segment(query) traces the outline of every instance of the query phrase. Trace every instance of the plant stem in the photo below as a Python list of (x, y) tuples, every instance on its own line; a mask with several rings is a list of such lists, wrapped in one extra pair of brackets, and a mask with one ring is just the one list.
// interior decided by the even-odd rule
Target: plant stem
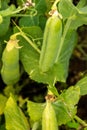
[(14, 21), (13, 22), (16, 26), (19, 31), (20, 31), (19, 35), (20, 35), (33, 47), (40, 55), (40, 51), (37, 47), (26, 35), (20, 28), (19, 25), (18, 27)]
[(60, 55), (64, 42), (67, 32), (70, 26), (71, 22), (72, 19), (69, 18), (66, 23), (64, 30), (63, 35), (61, 39), (60, 47), (58, 51), (57, 57), (55, 62), (58, 62), (58, 59)]
[(74, 118), (82, 125), (85, 127), (87, 127), (87, 123), (85, 122), (80, 118), (76, 115)]
[(21, 34), (21, 36), (33, 47), (40, 55), (40, 51), (34, 43), (26, 36), (24, 32), (23, 32), (19, 34)]
[(56, 7), (57, 3), (61, 0), (55, 0), (54, 4), (52, 6), (51, 10), (57, 10), (57, 5)]

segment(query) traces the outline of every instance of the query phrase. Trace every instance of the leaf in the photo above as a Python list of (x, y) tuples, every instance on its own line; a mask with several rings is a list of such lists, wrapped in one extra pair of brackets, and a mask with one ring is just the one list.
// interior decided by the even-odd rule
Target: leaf
[(30, 119), (34, 122), (39, 121), (42, 117), (42, 113), (45, 107), (45, 103), (37, 103), (30, 101), (27, 102), (28, 113), (30, 117)]
[(19, 21), (19, 24), (21, 27), (26, 26), (35, 26), (39, 25), (39, 17), (37, 15), (35, 16), (22, 17)]
[(87, 94), (87, 76), (85, 76), (85, 77), (78, 81), (75, 86), (78, 86), (80, 89), (80, 95), (82, 95), (82, 96)]
[(41, 127), (41, 121), (38, 121), (34, 123), (32, 127), (32, 130), (41, 130), (42, 125)]
[(6, 130), (5, 127), (5, 125), (0, 125), (0, 129), (2, 130)]
[(4, 35), (5, 35), (9, 28), (10, 22), (10, 17), (5, 17), (4, 16), (3, 21), (0, 25), (0, 37)]
[(87, 5), (85, 6), (79, 10), (79, 13), (85, 15), (85, 13), (87, 17)]
[(46, 4), (45, 0), (35, 0), (35, 8), (38, 12), (38, 14), (44, 14), (46, 11)]
[(86, 15), (78, 13), (75, 15), (74, 16), (72, 19), (70, 26), (71, 29), (76, 29), (84, 24), (87, 25), (87, 12)]
[(39, 68), (39, 62), (38, 65), (36, 69), (35, 68), (33, 72), (32, 70), (32, 74), (31, 72), (30, 75), (31, 79), (35, 80), (35, 81), (44, 83), (49, 84), (52, 86), (54, 83), (54, 82), (59, 81), (65, 82), (65, 77), (63, 69), (61, 64), (54, 65), (48, 72), (44, 73), (43, 74)]
[[(71, 87), (65, 91), (59, 96), (58, 100), (57, 100), (54, 102), (52, 104), (56, 113), (58, 124), (58, 125), (65, 124), (69, 121), (73, 119), (77, 111), (76, 104), (78, 103), (80, 96), (80, 92), (79, 87)], [(41, 120), (43, 111), (45, 107), (46, 104), (44, 103), (36, 103), (29, 101), (27, 103), (28, 112), (31, 120), (34, 122)]]
[[(77, 37), (78, 39), (77, 34), (75, 30), (71, 30), (69, 29), (67, 33), (63, 42), (64, 43), (60, 43), (57, 57), (57, 64), (59, 64), (63, 67), (61, 67), (62, 69), (62, 73), (61, 74), (63, 78), (63, 75), (65, 80), (67, 77), (68, 71), (69, 61), (72, 54), (74, 48), (77, 42)], [(59, 70), (59, 69), (57, 66), (57, 71), (58, 69), (57, 74)], [(57, 81), (59, 76), (59, 74), (57, 77)]]
[[(30, 45), (30, 44), (25, 41), (22, 37), (20, 37), (20, 41), (19, 43), (21, 47), (22, 45), (22, 48), (20, 50), (20, 59), (24, 67), (25, 71), (29, 74), (30, 78), (38, 82), (41, 82), (46, 83), (52, 85), (55, 83), (53, 82), (60, 81), (65, 82), (66, 78), (67, 78), (67, 74), (69, 62), (70, 57), (72, 53), (74, 47), (75, 47), (77, 39), (77, 35), (75, 31), (71, 31), (70, 29), (66, 35), (65, 40), (62, 45), (62, 48), (61, 46), (61, 42), (59, 45), (59, 50), (60, 50), (58, 55), (59, 55), (57, 63), (55, 64), (54, 65), (47, 73), (42, 73), (39, 68), (39, 55)], [(36, 36), (37, 38), (40, 34), (40, 32), (39, 29), (37, 33), (37, 30), (35, 33), (31, 33), (31, 31), (26, 31), (30, 28), (26, 29), (28, 28), (24, 29), (24, 32), (28, 33), (27, 34), (28, 36), (28, 34), (33, 36), (36, 32)], [(30, 30), (35, 28), (33, 27), (32, 29), (32, 26)]]
[(87, 0), (80, 0), (77, 5), (77, 8), (81, 8), (85, 6), (87, 4)]
[(10, 95), (10, 93), (15, 94), (15, 90), (13, 86), (9, 85), (10, 86), (6, 86), (3, 91), (6, 96), (9, 97)]
[(54, 82), (59, 81), (65, 82), (65, 81), (67, 77), (68, 72), (69, 60), (71, 56), (73, 50), (77, 42), (77, 35), (76, 31), (72, 30), (69, 30), (66, 35), (66, 36), (62, 45), (61, 44), (60, 42), (59, 46), (57, 63), (46, 73), (41, 73), (39, 69), (40, 68), (35, 69), (35, 71), (30, 74), (30, 77), (35, 80), (40, 82), (47, 83), (52, 85)]
[(75, 115), (77, 111), (76, 104), (78, 103), (80, 96), (80, 92), (79, 87), (71, 87), (64, 92), (61, 93), (63, 94), (61, 94), (59, 99), (53, 103), (53, 106), (55, 110), (57, 118), (58, 124), (59, 125), (65, 124), (74, 118)]
[(6, 123), (6, 129), (9, 130), (18, 130), (16, 129), (21, 130), (30, 130), (30, 128), (27, 120), (20, 108), (18, 107), (15, 101), (12, 96), (10, 96), (6, 104), (5, 111), (4, 111)]
[[(76, 6), (75, 6), (68, 0), (61, 0), (58, 6), (59, 12), (62, 14), (64, 22), (67, 18), (67, 20), (71, 20), (71, 24), (70, 24), (69, 28), (74, 29), (76, 29), (84, 24), (86, 24), (87, 26), (87, 6), (86, 8), (87, 5), (85, 5), (86, 3), (87, 2), (83, 1), (84, 2), (82, 5), (82, 2), (78, 4), (80, 5)], [(83, 7), (79, 9), (78, 7), (80, 6), (81, 7)]]
[(3, 49), (2, 42), (0, 40), (0, 60), (1, 60)]
[(3, 0), (5, 1), (1, 0), (1, 6), (0, 10), (6, 9), (8, 6), (8, 4), (10, 0)]
[[(1, 5), (6, 6), (1, 8), (3, 10), (0, 10), (0, 14), (3, 18), (3, 21), (0, 25), (0, 36), (1, 36), (5, 35), (9, 28), (10, 22), (10, 16), (9, 16), (11, 13), (12, 12), (15, 10), (15, 6), (14, 5), (10, 5), (9, 8), (6, 4), (6, 3), (1, 2), (4, 3)], [(6, 5), (3, 5), (4, 4)], [(3, 9), (4, 8), (6, 9)]]
[(36, 51), (37, 50), (34, 50), (32, 46), (27, 42), (26, 42), (24, 38), (20, 37), (19, 40), (20, 40), (19, 45), (23, 47), (20, 49), (20, 59), (24, 67), (25, 71), (29, 74), (31, 74), (36, 68), (37, 70), (38, 65), (37, 67), (38, 63), (39, 55)]
[(49, 0), (44, 0), (46, 1), (47, 11), (47, 12), (51, 10), (52, 5), (55, 0), (52, 1), (52, 2)]
[[(60, 100), (53, 103), (54, 111), (55, 109), (57, 119), (58, 125), (66, 124), (66, 122), (67, 122), (72, 119), (71, 118), (70, 116), (72, 115), (69, 115), (69, 114), (66, 107), (62, 101)], [(75, 113), (76, 110), (72, 111)]]
[(29, 35), (32, 39), (38, 39), (42, 38), (43, 34), (41, 28), (38, 26), (31, 26), (29, 27), (24, 27), (23, 26), (22, 31)]
[(50, 90), (52, 93), (58, 97), (59, 95), (56, 87), (54, 86), (50, 86), (49, 84), (48, 88), (48, 92)]
[(64, 20), (68, 18), (72, 16), (71, 15), (76, 13), (77, 11), (77, 10), (73, 4), (70, 0), (61, 0), (58, 5), (59, 14), (60, 13), (61, 13), (63, 17), (63, 21)]
[(41, 15), (39, 17), (39, 26), (40, 26), (42, 30), (44, 30), (47, 18), (45, 17), (47, 16)]
[(0, 115), (2, 115), (4, 111), (7, 100), (7, 99), (4, 95), (0, 94)]
[(85, 127), (84, 130), (87, 130), (87, 127)]
[(72, 86), (70, 87), (64, 92), (63, 91), (61, 95), (62, 97), (64, 102), (67, 104), (68, 108), (70, 108), (70, 111), (72, 107), (78, 103), (80, 96), (80, 90), (78, 86), (77, 87), (73, 86)]
[(15, 12), (15, 8), (16, 9), (14, 5), (13, 4), (9, 6), (7, 6), (9, 7), (5, 9), (0, 11), (0, 15), (6, 17), (4, 16), (9, 16), (14, 10)]
[(72, 121), (70, 122), (68, 122), (67, 125), (70, 129), (71, 128), (77, 129), (81, 126), (80, 125), (78, 122)]

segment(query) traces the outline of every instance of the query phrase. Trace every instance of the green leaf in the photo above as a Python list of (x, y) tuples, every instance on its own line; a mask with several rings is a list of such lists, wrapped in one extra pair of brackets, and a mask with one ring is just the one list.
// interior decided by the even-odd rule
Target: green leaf
[(47, 18), (45, 17), (47, 16), (41, 15), (39, 17), (39, 26), (42, 27), (40, 28), (44, 30)]
[(29, 74), (31, 74), (36, 68), (37, 70), (38, 65), (37, 67), (38, 63), (39, 55), (36, 51), (37, 50), (34, 50), (32, 46), (27, 42), (26, 42), (24, 38), (20, 37), (19, 40), (20, 40), (19, 45), (23, 47), (20, 49), (20, 59), (24, 67), (25, 71)]
[(5, 17), (4, 16), (3, 21), (0, 25), (0, 37), (4, 35), (5, 35), (9, 28), (10, 22), (10, 17)]
[(10, 0), (1, 0), (1, 6), (0, 10), (6, 9), (8, 6), (8, 4)]
[[(3, 7), (1, 11), (0, 9), (0, 15), (2, 16), (3, 20), (3, 21), (0, 25), (0, 36), (1, 36), (5, 35), (9, 28), (10, 22), (10, 16), (9, 16), (11, 13), (12, 12), (15, 10), (15, 6), (13, 5), (9, 6), (8, 8), (8, 6), (4, 7), (7, 9), (3, 9)], [(4, 3), (3, 2), (3, 4), (4, 4)]]
[[(57, 64), (60, 64), (61, 65), (62, 73), (61, 72), (62, 78), (63, 76), (65, 80), (66, 80), (68, 72), (69, 61), (72, 54), (74, 48), (77, 42), (77, 38), (78, 38), (77, 34), (75, 30), (71, 30), (69, 29), (67, 33), (63, 42), (61, 41), (60, 45), (59, 46), (58, 54), (57, 59)], [(57, 74), (60, 68), (57, 67)], [(59, 76), (59, 74), (57, 77), (57, 81)]]
[(70, 0), (61, 0), (58, 5), (59, 14), (60, 13), (61, 13), (63, 17), (63, 21), (64, 20), (70, 17), (71, 15), (76, 13), (77, 11), (77, 10), (73, 4)]
[(35, 40), (42, 38), (43, 34), (41, 28), (38, 26), (31, 26), (29, 27), (23, 27), (22, 30), (24, 32), (33, 39), (37, 39)]
[(10, 95), (10, 93), (15, 94), (15, 90), (13, 86), (9, 85), (10, 86), (6, 86), (3, 91), (6, 96), (9, 97)]
[(87, 130), (87, 126), (86, 128), (83, 129), (86, 130)]
[[(57, 119), (58, 125), (66, 124), (70, 119), (71, 121), (71, 116), (68, 112), (67, 108), (64, 103), (60, 100), (57, 101), (53, 103), (54, 111), (55, 109)], [(76, 113), (76, 110), (73, 110), (73, 113)]]
[(2, 130), (6, 130), (5, 127), (5, 125), (0, 125), (0, 129)]
[[(63, 20), (67, 20), (65, 19), (70, 20), (71, 20), (71, 23), (69, 28), (74, 29), (76, 29), (84, 24), (86, 24), (87, 26), (87, 5), (85, 5), (85, 1), (82, 1), (84, 2), (83, 5), (81, 1), (81, 3), (78, 3), (81, 5), (75, 6), (68, 0), (61, 0), (58, 6), (59, 10), (59, 11), (62, 15), (63, 16)], [(78, 7), (77, 9), (78, 6), (83, 7), (79, 9)]]
[(41, 82), (49, 84), (52, 86), (56, 81), (60, 81), (65, 82), (65, 78), (66, 80), (64, 73), (63, 68), (61, 64), (54, 65), (48, 72), (44, 73), (43, 74), (39, 68), (39, 62), (36, 69), (35, 67), (35, 70), (31, 73), (30, 74), (31, 79), (32, 79), (38, 82)]
[(3, 49), (2, 42), (0, 40), (0, 60), (1, 60)]
[(64, 40), (62, 44), (60, 42), (59, 46), (59, 50), (58, 52), (57, 63), (46, 73), (41, 73), (38, 67), (32, 74), (31, 72), (30, 76), (31, 78), (37, 81), (50, 84), (52, 85), (54, 82), (59, 81), (65, 82), (65, 81), (67, 77), (68, 72), (69, 60), (71, 56), (73, 50), (77, 42), (77, 35), (76, 31), (72, 30), (68, 30), (68, 31)]
[(87, 0), (80, 0), (78, 4), (77, 3), (77, 8), (81, 8), (85, 6), (87, 4)]
[(41, 130), (42, 125), (41, 127), (41, 121), (37, 121), (33, 124), (32, 129), (33, 130)]
[(58, 97), (59, 95), (56, 87), (54, 86), (50, 86), (49, 84), (48, 88), (48, 92), (50, 90), (52, 93)]
[(85, 15), (85, 13), (87, 17), (87, 5), (85, 6), (79, 10), (79, 13)]
[(85, 76), (85, 77), (78, 81), (75, 86), (78, 86), (80, 89), (80, 95), (86, 95), (87, 93), (87, 76)]
[(47, 11), (48, 13), (51, 9), (52, 5), (55, 0), (52, 1), (52, 2), (49, 0), (44, 0), (46, 1)]
[(30, 101), (27, 102), (28, 113), (30, 117), (31, 121), (35, 122), (40, 120), (42, 117), (42, 113), (45, 107), (45, 103), (37, 103)]
[(13, 4), (11, 5), (7, 8), (3, 10), (0, 11), (0, 15), (6, 17), (4, 16), (8, 16), (16, 9), (14, 5)]
[[(76, 29), (84, 24), (87, 25), (87, 16), (87, 11), (86, 13), (83, 14), (83, 13), (83, 11), (81, 15), (79, 11), (76, 15), (73, 15), (72, 20), (70, 26), (71, 29)], [(84, 15), (85, 14), (86, 14), (86, 15)]]
[(68, 122), (67, 125), (70, 129), (71, 128), (77, 129), (81, 126), (80, 125), (78, 122), (72, 121), (70, 122)]
[[(59, 99), (52, 103), (52, 104), (56, 113), (58, 124), (58, 125), (65, 124), (73, 119), (77, 111), (76, 104), (78, 103), (80, 96), (80, 92), (79, 87), (70, 87), (70, 88), (63, 92), (58, 98)], [(30, 118), (33, 122), (38, 121), (42, 118), (42, 113), (44, 109), (46, 104), (44, 103), (36, 103), (29, 101), (28, 100), (27, 105), (28, 111)]]
[(10, 96), (6, 104), (5, 111), (4, 111), (6, 123), (6, 129), (9, 130), (18, 130), (16, 129), (21, 130), (30, 130), (30, 128), (27, 120), (20, 108), (18, 107), (15, 101), (12, 96)]
[(64, 92), (61, 93), (63, 94), (61, 94), (59, 99), (53, 103), (53, 107), (54, 107), (56, 113), (57, 119), (59, 125), (65, 124), (74, 118), (75, 115), (77, 111), (76, 104), (78, 103), (80, 96), (80, 92), (79, 87), (71, 87)]
[(61, 95), (65, 103), (66, 103), (68, 107), (68, 109), (69, 107), (71, 112), (71, 108), (78, 103), (80, 96), (80, 88), (77, 86), (78, 87), (73, 86), (69, 87), (64, 93), (63, 91)]
[(7, 100), (7, 99), (4, 95), (0, 94), (0, 115), (3, 114)]
[[(21, 36), (20, 41), (19, 45), (23, 47), (20, 50), (20, 59), (23, 65), (25, 70), (29, 75), (31, 78), (32, 79), (38, 82), (41, 82), (46, 83), (52, 85), (53, 85), (54, 82), (59, 81), (65, 82), (66, 78), (67, 78), (67, 74), (69, 62), (70, 57), (72, 53), (74, 47), (75, 47), (77, 39), (77, 35), (75, 31), (70, 30), (66, 35), (65, 40), (62, 45), (62, 47), (60, 42), (59, 47), (59, 52), (57, 62), (47, 73), (42, 73), (39, 68), (39, 54), (31, 47), (29, 43), (27, 43)], [(30, 28), (26, 28), (26, 30), (24, 27), (24, 32), (28, 34), (26, 35), (31, 35), (31, 36), (35, 35), (34, 37), (36, 36), (37, 38), (40, 34), (40, 30), (36, 31), (34, 29), (35, 33), (34, 33), (30, 31), (35, 28), (30, 27)]]
[(46, 4), (45, 0), (35, 0), (35, 8), (38, 12), (38, 14), (44, 14), (46, 11)]
[(39, 25), (39, 17), (37, 15), (35, 16), (22, 17), (19, 21), (19, 24), (21, 27), (26, 26), (35, 26)]

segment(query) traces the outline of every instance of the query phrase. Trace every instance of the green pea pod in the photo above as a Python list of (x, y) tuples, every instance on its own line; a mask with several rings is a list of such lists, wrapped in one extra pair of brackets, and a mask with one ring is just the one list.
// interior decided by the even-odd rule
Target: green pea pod
[(47, 103), (42, 115), (42, 130), (58, 130), (58, 126), (56, 116), (55, 111), (50, 101), (47, 101)]
[(13, 85), (14, 84), (18, 81), (20, 76), (19, 71), (19, 53), (18, 44), (18, 40), (15, 39), (15, 40), (10, 39), (7, 44), (6, 47), (3, 52), (2, 57), (2, 62), (3, 64), (1, 70), (1, 75), (3, 80), (5, 84), (9, 85)]
[(50, 17), (47, 21), (45, 29), (43, 38), (43, 42), (40, 56), (39, 65), (40, 68), (42, 72), (46, 72), (47, 71), (52, 67), (55, 62), (57, 55), (59, 44), (61, 39), (62, 31), (62, 22), (60, 18), (56, 15), (54, 15)]

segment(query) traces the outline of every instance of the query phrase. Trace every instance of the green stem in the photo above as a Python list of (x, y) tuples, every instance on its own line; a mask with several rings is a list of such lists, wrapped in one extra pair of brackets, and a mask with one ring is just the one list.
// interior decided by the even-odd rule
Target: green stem
[(48, 87), (47, 85), (48, 91), (50, 91), (55, 95), (58, 97), (60, 96), (55, 86), (49, 85)]
[(64, 30), (63, 35), (61, 39), (60, 47), (58, 51), (57, 57), (55, 62), (57, 62), (61, 52), (64, 42), (66, 35), (71, 23), (71, 19), (69, 18), (66, 23)]
[(16, 17), (14, 16), (19, 17), (25, 16), (25, 17), (29, 16), (33, 16), (37, 15), (37, 10), (33, 9), (28, 9), (33, 12), (31, 13), (33, 14), (16, 14), (18, 13), (23, 10), (24, 10), (24, 8), (20, 8), (22, 9), (15, 11), (10, 14), (8, 14), (12, 17)]
[(87, 55), (83, 48), (81, 47), (83, 46), (78, 45), (77, 47), (84, 56), (87, 57)]
[(20, 28), (20, 27), (16, 25), (14, 21), (13, 22), (16, 26), (20, 32), (21, 33), (17, 33), (17, 34), (22, 36), (34, 49), (40, 54), (40, 50), (37, 48), (36, 44), (33, 43), (26, 35)]
[(34, 123), (32, 129), (33, 130), (37, 130), (39, 128), (40, 124), (40, 122), (38, 121)]
[(20, 12), (20, 11), (24, 10), (24, 6), (23, 8), (19, 7), (18, 9), (14, 11), (10, 14), (9, 15), (15, 14)]
[(0, 14), (4, 17), (13, 15), (20, 12), (21, 11), (25, 9), (22, 7), (23, 8), (19, 7), (14, 11), (12, 12), (7, 11), (7, 13), (5, 9), (5, 11), (0, 11)]
[(57, 10), (57, 5), (56, 7), (57, 3), (61, 0), (55, 0), (54, 4), (52, 6), (51, 10)]
[[(11, 12), (6, 12), (5, 14), (5, 11), (1, 11), (0, 14), (4, 17), (9, 16), (13, 17), (18, 16), (16, 17), (27, 16), (31, 16), (31, 14), (19, 14), (19, 12), (26, 9), (25, 7), (21, 7), (19, 6), (15, 11)], [(27, 9), (33, 12), (32, 15), (33, 16), (35, 16), (37, 14), (37, 10), (33, 9)], [(17, 13), (18, 13), (18, 14), (17, 15)]]
[(87, 123), (85, 122), (80, 118), (76, 115), (74, 118), (82, 125), (85, 127), (87, 127)]
[(40, 51), (34, 43), (26, 36), (24, 32), (23, 32), (19, 34), (21, 34), (21, 36), (33, 47), (40, 55)]

